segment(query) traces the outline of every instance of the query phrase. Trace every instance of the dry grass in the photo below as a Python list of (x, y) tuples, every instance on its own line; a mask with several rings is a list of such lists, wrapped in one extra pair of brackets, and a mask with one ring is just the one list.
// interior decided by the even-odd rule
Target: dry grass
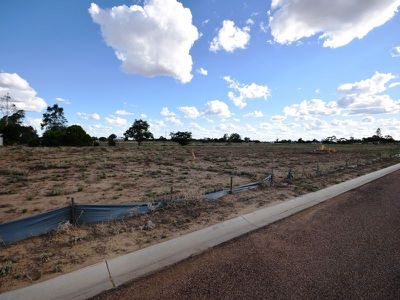
[[(185, 199), (180, 205), (171, 204), (165, 209), (149, 214), (114, 222), (76, 227), (64, 224), (56, 231), (40, 237), (36, 237), (8, 246), (0, 246), (0, 292), (23, 286), (92, 264), (101, 260), (137, 250), (158, 242), (190, 232), (279, 201), (325, 187), (395, 163), (398, 159), (388, 159), (391, 154), (400, 152), (398, 147), (368, 145), (360, 145), (335, 147), (337, 152), (319, 152), (316, 145), (196, 145), (182, 147), (166, 144), (157, 145), (149, 144), (139, 148), (129, 144), (113, 147), (47, 149), (43, 148), (0, 148), (0, 216), (3, 221), (64, 205), (72, 197), (79, 203), (117, 203), (139, 201), (150, 199)], [(235, 185), (260, 179), (273, 170), (276, 181), (274, 185), (239, 194), (229, 195), (216, 202), (202, 202), (203, 193), (228, 186), (232, 173)], [(149, 219), (157, 226), (151, 230), (142, 230)], [(293, 181), (285, 180), (289, 167), (294, 171)], [(8, 180), (14, 175), (23, 176), (24, 180)], [(197, 157), (193, 163), (192, 149)], [(171, 195), (171, 186), (175, 187)]]

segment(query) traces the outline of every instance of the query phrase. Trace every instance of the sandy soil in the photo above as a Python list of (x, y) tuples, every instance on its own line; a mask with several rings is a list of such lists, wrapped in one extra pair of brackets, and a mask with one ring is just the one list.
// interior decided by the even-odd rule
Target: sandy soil
[[(0, 182), (5, 183), (0, 186), (0, 215), (3, 221), (32, 214), (65, 204), (71, 196), (79, 203), (119, 203), (150, 199), (168, 199), (170, 186), (174, 185), (175, 197), (183, 196), (187, 200), (185, 205), (176, 206), (171, 205), (166, 209), (150, 214), (111, 223), (75, 227), (66, 225), (55, 232), (40, 237), (36, 237), (7, 246), (0, 245), (0, 292), (24, 286), (75, 270), (102, 260), (137, 250), (167, 239), (211, 225), (258, 208), (346, 180), (398, 162), (387, 157), (400, 149), (381, 146), (342, 146), (334, 153), (316, 151), (317, 145), (196, 145), (188, 147), (179, 147), (167, 144), (161, 146), (149, 145), (139, 149), (130, 145), (116, 147), (43, 149), (19, 148), (0, 148)], [(263, 177), (274, 169), (276, 182), (274, 186), (234, 195), (229, 195), (216, 202), (204, 202), (201, 197), (204, 192), (226, 186), (233, 172), (235, 184), (246, 183)], [(285, 180), (289, 168), (293, 168), (295, 177), (291, 183)], [(149, 219), (157, 226), (152, 230), (144, 230), (143, 226)], [(57, 195), (50, 193), (56, 185), (62, 187), (63, 194)], [(192, 160), (194, 150), (196, 159)]]
[(130, 283), (115, 290), (109, 291), (93, 298), (97, 300), (128, 299), (313, 299), (400, 299), (400, 203), (397, 195), (400, 193), (400, 172), (398, 171), (336, 198), (247, 235), (239, 238), (157, 273)]

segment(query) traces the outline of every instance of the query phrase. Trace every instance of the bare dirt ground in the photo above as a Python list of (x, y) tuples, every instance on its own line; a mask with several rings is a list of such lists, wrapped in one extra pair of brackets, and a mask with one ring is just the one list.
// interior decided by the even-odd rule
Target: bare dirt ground
[[(68, 204), (70, 197), (83, 204), (94, 203), (109, 204), (161, 199), (169, 199), (170, 186), (174, 187), (174, 197), (182, 197), (187, 200), (186, 205), (175, 206), (171, 205), (166, 209), (150, 214), (115, 222), (77, 227), (65, 225), (56, 231), (40, 237), (36, 237), (7, 246), (0, 245), (0, 292), (24, 286), (90, 265), (99, 261), (137, 250), (148, 246), (222, 221), (264, 206), (350, 179), (398, 162), (398, 158), (389, 157), (400, 152), (399, 146), (360, 145), (336, 146), (334, 152), (318, 151), (318, 145), (281, 145), (261, 144), (223, 145), (193, 145), (184, 147), (168, 144), (148, 144), (138, 148), (131, 144), (120, 144), (116, 147), (72, 148), (0, 148), (0, 221), (4, 222)], [(235, 185), (259, 180), (274, 170), (276, 184), (241, 194), (229, 195), (215, 202), (202, 202), (202, 196), (205, 192), (217, 190), (228, 185), (232, 173)], [(144, 230), (143, 226), (149, 219), (157, 226), (151, 230)], [(289, 167), (294, 170), (294, 181), (285, 180)]]
[(222, 245), (155, 274), (132, 282), (120, 288), (106, 292), (92, 299), (98, 300), (127, 299), (313, 299), (400, 299), (400, 202), (398, 196), (400, 192), (400, 172), (398, 171), (326, 202), (255, 232)]

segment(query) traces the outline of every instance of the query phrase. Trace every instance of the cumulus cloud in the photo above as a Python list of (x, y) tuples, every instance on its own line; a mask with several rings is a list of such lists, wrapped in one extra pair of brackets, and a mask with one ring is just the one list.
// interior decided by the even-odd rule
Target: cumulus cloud
[(280, 115), (275, 115), (271, 117), (271, 121), (276, 122), (283, 122), (286, 118), (286, 116)]
[(0, 96), (2, 97), (9, 94), (12, 102), (18, 109), (31, 112), (39, 112), (46, 108), (47, 104), (42, 98), (38, 97), (36, 91), (31, 87), (27, 81), (15, 73), (10, 73), (0, 72)]
[(199, 117), (201, 114), (196, 107), (192, 106), (183, 106), (178, 108), (185, 116), (187, 118), (195, 119)]
[(127, 120), (120, 117), (114, 116), (109, 116), (111, 117), (106, 117), (105, 119), (107, 123), (107, 124), (115, 126), (126, 126), (128, 122), (127, 121)]
[(399, 86), (400, 86), (400, 82), (394, 82), (390, 83), (388, 87), (389, 89), (392, 88)]
[(141, 115), (140, 113), (140, 118), (145, 119), (147, 118), (147, 115), (143, 113)]
[(183, 124), (179, 118), (174, 115), (171, 116), (165, 118), (166, 123), (167, 122), (177, 126), (182, 126)]
[(331, 115), (338, 114), (340, 110), (339, 109), (337, 103), (333, 101), (328, 103), (320, 99), (313, 99), (311, 100), (304, 100), (299, 104), (294, 104), (284, 107), (283, 111), (285, 116), (297, 117), (313, 115)]
[(229, 109), (228, 105), (222, 101), (218, 100), (213, 100), (206, 103), (206, 106), (204, 111), (204, 115), (209, 116), (217, 116), (221, 118), (228, 118), (232, 116), (232, 114)]
[(283, 112), (286, 117), (300, 117), (305, 119), (310, 116), (323, 115), (327, 116), (332, 115), (351, 115), (372, 114), (395, 113), (400, 111), (400, 100), (395, 100), (389, 95), (384, 93), (389, 89), (399, 86), (399, 82), (389, 82), (397, 77), (390, 73), (382, 73), (376, 72), (372, 77), (353, 83), (346, 83), (342, 84), (337, 88), (339, 96), (336, 101), (326, 102), (320, 99), (305, 100), (298, 104), (294, 104), (284, 107)]
[(346, 45), (356, 38), (361, 39), (368, 34), (371, 30), (384, 24), (395, 15), (400, 5), (400, 0), (353, 0), (341, 1), (321, 0), (317, 1), (313, 0), (273, 0), (271, 6), (271, 13), (269, 22), (271, 29), (271, 33), (275, 41), (282, 44), (289, 44), (311, 36), (317, 35), (323, 42), (324, 47), (336, 48)]
[(392, 113), (400, 111), (400, 101), (392, 99), (388, 94), (383, 94), (386, 90), (390, 88), (389, 82), (397, 77), (390, 73), (381, 73), (377, 72), (370, 78), (353, 83), (346, 83), (339, 86), (338, 90), (340, 97), (338, 101), (338, 105), (343, 108), (349, 114), (369, 114)]
[(126, 110), (121, 109), (114, 112), (116, 113), (113, 114), (117, 115), (124, 116), (134, 115), (134, 113), (126, 111)]
[(82, 119), (87, 120), (100, 120), (101, 117), (100, 116), (98, 113), (91, 113), (91, 114), (80, 112), (75, 113)]
[(163, 107), (160, 113), (162, 116), (167, 117), (171, 117), (176, 116), (176, 114), (168, 110), (170, 109), (167, 107)]
[(391, 56), (394, 57), (400, 57), (400, 46), (396, 46), (398, 47), (394, 47), (391, 51)]
[(56, 102), (58, 102), (69, 105), (70, 103), (71, 105), (71, 101), (70, 100), (59, 97), (55, 98)]
[(199, 37), (198, 29), (192, 24), (192, 16), (191, 11), (176, 0), (147, 0), (143, 6), (136, 5), (128, 6), (124, 5), (112, 7), (111, 9), (103, 9), (94, 3), (89, 7), (89, 12), (94, 22), (100, 25), (102, 35), (107, 45), (113, 48), (116, 56), (122, 63), (122, 69), (128, 73), (134, 73), (150, 77), (162, 75), (174, 77), (183, 83), (190, 82), (193, 76), (191, 72), (193, 63), (190, 51), (194, 43)]
[(28, 118), (27, 123), (26, 121), (26, 125), (31, 126), (37, 131), (41, 131), (42, 130), (41, 127), (42, 119), (40, 118)]
[(245, 49), (250, 40), (250, 27), (246, 26), (242, 28), (237, 27), (233, 21), (229, 20), (224, 20), (222, 26), (219, 30), (217, 34), (213, 39), (210, 45), (210, 51), (216, 52), (220, 50), (224, 50), (228, 52), (233, 52), (237, 49)]
[(233, 102), (237, 107), (244, 108), (247, 104), (247, 99), (257, 99), (261, 98), (266, 99), (271, 95), (270, 90), (267, 85), (259, 85), (255, 83), (247, 84), (241, 84), (229, 76), (225, 76), (224, 79), (228, 84), (229, 88), (233, 90), (228, 93), (228, 96)]
[(244, 115), (244, 117), (259, 118), (264, 116), (262, 112), (263, 111), (259, 111), (255, 110), (257, 111), (250, 112)]
[(205, 69), (201, 67), (201, 68), (198, 69), (197, 72), (202, 75), (205, 76), (209, 75), (208, 74), (208, 71)]

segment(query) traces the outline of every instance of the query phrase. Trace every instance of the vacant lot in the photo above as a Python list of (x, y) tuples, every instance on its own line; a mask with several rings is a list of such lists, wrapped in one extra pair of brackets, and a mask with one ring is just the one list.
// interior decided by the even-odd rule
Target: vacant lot
[[(1, 246), (0, 263), (0, 292), (26, 285), (86, 266), (107, 258), (136, 250), (150, 245), (230, 218), (285, 199), (319, 189), (375, 170), (400, 161), (392, 155), (400, 153), (399, 146), (361, 145), (335, 146), (329, 151), (321, 151), (318, 145), (294, 145), (248, 144), (233, 145), (199, 144), (182, 147), (166, 143), (148, 143), (139, 148), (132, 143), (123, 143), (113, 147), (104, 146), (89, 148), (30, 148), (12, 147), (0, 148), (0, 223), (68, 204), (72, 196), (78, 204), (96, 203), (109, 204), (171, 198), (170, 191), (173, 186), (173, 196), (187, 199), (186, 205), (175, 206), (171, 205), (166, 209), (150, 214), (111, 223), (75, 227), (66, 225), (55, 232), (7, 246)], [(201, 201), (203, 193), (228, 186), (232, 174), (236, 185), (261, 179), (273, 171), (275, 176), (274, 186), (234, 195), (229, 195), (213, 203)], [(151, 230), (144, 230), (143, 226), (149, 219), (157, 226)], [(293, 169), (294, 177), (292, 181), (285, 180), (289, 169)]]

